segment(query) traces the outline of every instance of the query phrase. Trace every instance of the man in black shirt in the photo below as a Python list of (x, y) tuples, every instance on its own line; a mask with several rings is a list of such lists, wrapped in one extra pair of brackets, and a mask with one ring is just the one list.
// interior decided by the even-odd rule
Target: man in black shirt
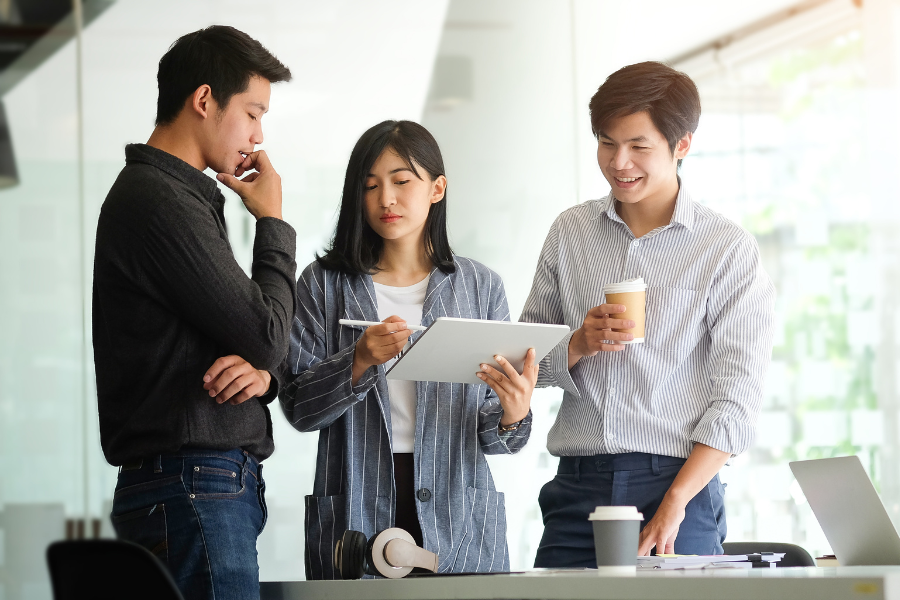
[[(160, 61), (158, 74), (159, 94), (156, 127), (147, 144), (126, 145), (126, 164), (103, 204), (97, 230), (93, 295), (93, 337), (102, 447), (109, 464), (121, 466), (111, 515), (119, 537), (145, 546), (166, 563), (186, 598), (256, 598), (259, 594), (256, 540), (265, 523), (264, 483), (259, 463), (274, 451), (268, 403), (277, 396), (278, 383), (270, 375), (287, 353), (294, 309), (295, 231), (281, 219), (281, 181), (264, 152), (254, 150), (263, 140), (260, 121), (268, 109), (271, 83), (291, 80), (290, 71), (254, 39), (230, 27), (214, 26), (180, 37)], [(219, 173), (217, 179), (239, 194), (249, 212), (257, 219), (251, 278), (236, 263), (227, 237), (223, 209), (225, 201), (214, 180), (202, 173), (207, 167)], [(204, 378), (209, 365), (225, 355), (231, 386), (216, 393)]]

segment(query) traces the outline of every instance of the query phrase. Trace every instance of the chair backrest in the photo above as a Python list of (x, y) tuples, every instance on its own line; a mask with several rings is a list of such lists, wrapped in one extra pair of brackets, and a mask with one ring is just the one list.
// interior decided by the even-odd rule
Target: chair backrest
[(732, 555), (737, 554), (751, 554), (765, 552), (771, 552), (784, 553), (785, 555), (781, 561), (777, 563), (776, 567), (801, 567), (816, 566), (812, 556), (802, 547), (794, 544), (777, 542), (727, 542), (722, 544), (724, 553)]
[(170, 575), (161, 562), (148, 551), (139, 545), (124, 541), (103, 539), (54, 542), (47, 548), (47, 559), (55, 600), (118, 600), (124, 598), (135, 599), (184, 600)]

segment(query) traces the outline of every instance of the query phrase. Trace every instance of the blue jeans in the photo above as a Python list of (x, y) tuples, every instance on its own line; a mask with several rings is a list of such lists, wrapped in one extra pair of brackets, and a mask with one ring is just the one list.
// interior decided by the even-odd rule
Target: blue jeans
[(267, 514), (264, 496), (265, 484), (262, 478), (262, 467), (252, 455), (240, 449), (227, 451), (194, 449), (184, 449), (177, 454), (152, 457), (121, 467), (115, 493), (111, 518), (119, 538), (137, 543), (151, 551), (166, 565), (186, 600), (259, 599), (259, 581), (256, 541), (265, 524)]
[[(596, 564), (592, 524), (587, 519), (596, 506), (635, 506), (643, 515), (642, 529), (655, 514), (664, 496), (686, 459), (640, 453), (580, 457), (561, 457), (557, 476), (542, 487), (539, 497), (545, 528), (535, 559), (534, 567), (575, 568), (595, 568)], [(721, 554), (726, 532), (724, 505), (724, 488), (717, 475), (688, 504), (675, 541), (675, 554)]]

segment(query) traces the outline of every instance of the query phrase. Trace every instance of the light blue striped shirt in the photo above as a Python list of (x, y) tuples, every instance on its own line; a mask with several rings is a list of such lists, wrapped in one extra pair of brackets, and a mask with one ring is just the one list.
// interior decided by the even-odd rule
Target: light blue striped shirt
[(563, 401), (546, 443), (552, 455), (569, 456), (642, 452), (687, 458), (695, 441), (736, 455), (746, 450), (753, 440), (773, 338), (774, 286), (762, 267), (756, 241), (747, 231), (706, 207), (694, 202), (682, 183), (671, 222), (637, 239), (616, 212), (614, 197), (582, 203), (563, 212), (552, 225), (539, 259), (533, 285), (519, 321), (562, 324), (578, 329), (590, 309), (604, 303), (603, 285), (642, 276), (647, 284), (645, 343), (582, 359), (569, 371), (567, 351), (571, 333), (541, 362), (538, 387), (558, 386), (564, 389)]

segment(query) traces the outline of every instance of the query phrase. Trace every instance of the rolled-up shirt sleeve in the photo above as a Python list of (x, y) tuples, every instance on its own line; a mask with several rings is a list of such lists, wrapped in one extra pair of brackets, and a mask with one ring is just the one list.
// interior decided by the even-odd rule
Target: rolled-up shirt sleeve
[(714, 377), (713, 392), (709, 406), (691, 433), (690, 440), (736, 455), (746, 451), (752, 443), (761, 406), (766, 372), (771, 356), (774, 325), (774, 286), (762, 267), (757, 242), (749, 234), (736, 243), (720, 264), (708, 298), (706, 319), (711, 341), (710, 360)]

